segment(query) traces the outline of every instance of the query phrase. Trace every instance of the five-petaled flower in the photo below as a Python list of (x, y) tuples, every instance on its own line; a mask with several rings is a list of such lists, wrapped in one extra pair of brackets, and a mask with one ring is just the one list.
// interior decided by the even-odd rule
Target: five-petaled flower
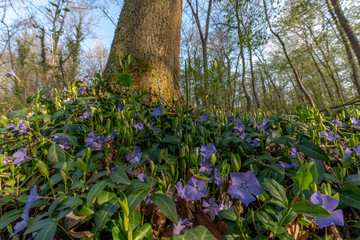
[(360, 125), (360, 120), (359, 120), (354, 117), (349, 118), (352, 120), (352, 124), (355, 125)]
[(217, 152), (217, 151), (214, 144), (213, 143), (209, 143), (205, 145), (202, 145), (200, 149), (201, 153), (200, 153), (205, 159), (209, 159), (211, 155)]
[(152, 112), (152, 114), (154, 117), (158, 117), (159, 116), (163, 113), (163, 110), (161, 106), (157, 107), (155, 107)]
[(332, 131), (324, 131), (322, 135), (321, 136), (325, 138), (329, 141), (332, 141), (336, 139), (340, 138), (340, 136), (335, 136), (335, 133)]
[(13, 163), (14, 163), (15, 165), (16, 163), (19, 168), (20, 164), (28, 159), (27, 154), (27, 148), (22, 148), (20, 149), (13, 154), (12, 157), (15, 159)]
[(67, 137), (54, 136), (54, 139), (53, 137), (52, 141), (57, 143), (62, 149), (69, 149), (71, 147), (68, 142), (69, 140), (69, 138)]
[(339, 200), (335, 198), (328, 195), (322, 194), (318, 191), (310, 197), (310, 201), (315, 204), (319, 205), (326, 209), (331, 215), (331, 217), (325, 218), (317, 218), (315, 219), (316, 223), (320, 229), (329, 226), (333, 224), (341, 226), (344, 226), (344, 218), (343, 211), (339, 209), (339, 210), (332, 211), (335, 209), (339, 202)]
[(132, 154), (128, 151), (126, 154), (126, 159), (131, 163), (136, 164), (134, 163), (139, 163), (141, 159), (142, 155), (141, 148), (137, 147), (135, 148), (134, 149), (134, 150)]
[(183, 234), (183, 230), (189, 228), (194, 224), (190, 222), (189, 221), (188, 219), (184, 219), (184, 220), (179, 217), (178, 220), (178, 225), (174, 224), (173, 233), (174, 234)]
[(217, 207), (215, 198), (209, 199), (209, 201), (208, 203), (205, 199), (203, 202), (204, 212), (210, 212), (211, 218), (213, 221), (215, 218), (215, 217), (220, 210), (218, 206)]
[(229, 188), (228, 193), (229, 194), (236, 198), (241, 200), (247, 207), (249, 203), (250, 203), (256, 200), (256, 198), (252, 195), (259, 195), (263, 193), (264, 191), (261, 187), (253, 171), (250, 171), (246, 172), (233, 172), (230, 174), (231, 178), (231, 183)]
[(191, 177), (191, 178), (188, 183), (188, 184), (185, 185), (184, 190), (184, 197), (192, 201), (197, 201), (204, 197), (206, 197), (207, 192), (206, 183), (204, 180), (195, 178), (196, 177)]
[(85, 142), (87, 143), (84, 147), (89, 146), (95, 149), (96, 150), (102, 150), (103, 148), (103, 146), (106, 142), (106, 140), (104, 136), (103, 135), (99, 136), (93, 132), (90, 132), (86, 138), (85, 137)]
[(93, 112), (89, 109), (87, 109), (85, 113), (81, 116), (78, 118), (84, 120), (86, 119), (89, 119), (92, 113)]
[(202, 115), (201, 117), (200, 115), (198, 122), (201, 123), (202, 123), (208, 120), (208, 119), (207, 115)]

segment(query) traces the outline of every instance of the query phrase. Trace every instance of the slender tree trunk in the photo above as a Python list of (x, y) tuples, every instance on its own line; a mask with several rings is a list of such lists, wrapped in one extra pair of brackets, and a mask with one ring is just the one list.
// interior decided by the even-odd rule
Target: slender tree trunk
[(256, 91), (255, 80), (253, 68), (252, 55), (252, 51), (251, 46), (249, 46), (250, 68), (251, 72), (252, 88), (253, 93), (256, 103), (258, 109), (261, 109), (260, 102)]
[(170, 101), (174, 95), (177, 99), (181, 98), (179, 82), (179, 62), (180, 40), (182, 5), (182, 0), (130, 0), (124, 2), (113, 40), (108, 61), (105, 68), (104, 75), (109, 77), (113, 70), (120, 68), (116, 58), (117, 54), (120, 59), (124, 60), (131, 55), (131, 59), (129, 68), (129, 72), (132, 76), (133, 80), (133, 89), (150, 92), (154, 96), (161, 96)]
[(340, 4), (338, 0), (330, 0), (341, 25), (345, 32), (350, 42), (352, 48), (354, 52), (358, 59), (358, 63), (360, 64), (360, 43), (355, 34), (353, 30), (345, 16), (341, 8)]
[(264, 4), (266, 20), (273, 35), (277, 38), (281, 45), (284, 53), (291, 67), (296, 78), (296, 80), (303, 94), (304, 94), (311, 106), (311, 107), (315, 107), (315, 104), (311, 96), (305, 88), (299, 75), (298, 71), (287, 52), (285, 45), (280, 36), (280, 35), (275, 32), (274, 31), (268, 17), (266, 4), (266, 0), (263, 0), (263, 4)]
[(332, 18), (339, 33), (341, 40), (344, 45), (347, 55), (349, 64), (352, 70), (352, 76), (353, 82), (357, 90), (357, 94), (360, 95), (360, 84), (358, 68), (356, 62), (352, 53), (351, 48), (346, 37), (344, 30), (340, 25), (337, 18), (332, 9), (329, 0), (326, 1), (328, 9), (328, 10)]

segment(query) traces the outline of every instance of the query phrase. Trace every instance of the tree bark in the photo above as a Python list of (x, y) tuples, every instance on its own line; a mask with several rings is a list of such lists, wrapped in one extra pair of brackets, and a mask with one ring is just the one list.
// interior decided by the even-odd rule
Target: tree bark
[(326, 0), (327, 4), (328, 10), (333, 20), (338, 31), (342, 42), (343, 42), (347, 55), (350, 67), (351, 67), (352, 71), (352, 77), (354, 85), (355, 85), (357, 90), (357, 94), (360, 95), (360, 84), (358, 68), (347, 39), (344, 30), (340, 25), (335, 14), (334, 13), (332, 8), (331, 7), (329, 0)]
[(150, 92), (153, 97), (159, 95), (168, 100), (171, 100), (173, 96), (179, 99), (181, 98), (179, 82), (179, 62), (180, 40), (181, 21), (182, 9), (182, 0), (125, 0), (117, 26), (111, 48), (109, 57), (104, 72), (104, 76), (110, 80), (113, 70), (118, 70), (120, 66), (117, 62), (116, 54), (120, 59), (125, 60), (131, 54), (131, 58), (129, 68), (129, 73), (132, 77), (133, 81), (132, 89)]
[(350, 42), (352, 48), (356, 56), (357, 56), (358, 62), (360, 65), (360, 43), (351, 27), (342, 10), (340, 4), (338, 0), (330, 0), (340, 23), (346, 34)]

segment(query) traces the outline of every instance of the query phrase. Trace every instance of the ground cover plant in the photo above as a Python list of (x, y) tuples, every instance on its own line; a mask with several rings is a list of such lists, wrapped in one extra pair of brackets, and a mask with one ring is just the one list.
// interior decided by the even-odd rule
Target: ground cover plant
[(359, 239), (360, 178), (359, 171), (360, 146), (359, 141), (360, 120), (359, 111), (354, 108), (342, 109), (334, 115), (316, 109), (298, 108), (293, 114), (285, 115), (230, 113), (185, 105), (171, 106), (163, 100), (158, 103), (148, 103), (146, 93), (131, 92), (131, 76), (123, 72), (118, 78), (118, 82), (110, 84), (102, 81), (99, 75), (89, 80), (78, 81), (60, 91), (55, 99), (48, 99), (46, 95), (49, 87), (26, 99), (32, 106), (1, 116), (0, 129), (0, 192), (0, 239), (9, 239), (220, 239)]

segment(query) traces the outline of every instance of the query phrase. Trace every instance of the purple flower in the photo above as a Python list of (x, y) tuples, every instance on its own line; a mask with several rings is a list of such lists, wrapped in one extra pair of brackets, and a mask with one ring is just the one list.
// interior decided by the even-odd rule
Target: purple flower
[(86, 87), (82, 87), (84, 88), (79, 88), (77, 92), (79, 96), (82, 96), (86, 94)]
[(203, 157), (201, 162), (200, 165), (199, 172), (207, 172), (209, 175), (212, 171), (213, 164), (212, 163), (211, 164), (209, 160), (204, 157)]
[(14, 70), (10, 70), (12, 71), (6, 73), (5, 76), (8, 77), (16, 77), (16, 72)]
[(186, 219), (184, 220), (179, 217), (178, 220), (178, 224), (176, 225), (174, 224), (173, 234), (183, 234), (183, 230), (187, 228), (189, 228), (194, 224), (188, 221), (190, 220)]
[(214, 144), (213, 143), (209, 143), (205, 145), (202, 145), (200, 149), (201, 153), (200, 153), (204, 158), (208, 160), (212, 154), (216, 153), (217, 151)]
[(18, 234), (18, 233), (26, 228), (27, 228), (28, 224), (29, 216), (29, 211), (31, 207), (37, 200), (43, 199), (45, 198), (37, 194), (37, 185), (34, 185), (28, 196), (28, 201), (24, 208), (23, 212), (21, 216), (22, 220), (15, 225), (14, 228), (14, 232), (13, 234), (14, 236)]
[(218, 206), (216, 204), (215, 198), (209, 199), (209, 201), (208, 203), (205, 199), (203, 202), (203, 207), (205, 207), (204, 212), (210, 212), (211, 218), (213, 221), (215, 218), (215, 217), (220, 210)]
[(27, 148), (22, 148), (20, 149), (11, 156), (14, 158), (15, 158), (14, 163), (15, 165), (16, 163), (19, 168), (20, 164), (28, 159), (27, 154)]
[(228, 193), (229, 194), (236, 198), (241, 200), (247, 207), (249, 203), (250, 203), (256, 200), (254, 196), (252, 195), (259, 195), (263, 193), (264, 191), (259, 184), (259, 183), (256, 177), (253, 172), (251, 170), (247, 172), (234, 172), (230, 173), (231, 179), (231, 183), (229, 188)]
[(136, 164), (134, 163), (139, 163), (141, 159), (142, 155), (141, 148), (138, 147), (134, 148), (133, 154), (130, 154), (129, 150), (126, 154), (126, 159), (131, 163)]
[(116, 136), (115, 135), (115, 128), (113, 128), (111, 133), (108, 135), (107, 140), (108, 142), (114, 140)]
[(337, 119), (334, 119), (330, 122), (334, 123), (334, 124), (336, 127), (343, 124), (342, 122)]
[(191, 178), (188, 183), (188, 184), (185, 185), (184, 190), (184, 197), (192, 201), (196, 201), (202, 199), (200, 198), (206, 197), (207, 192), (206, 183), (204, 180), (198, 179), (194, 177), (191, 177)]
[(11, 161), (11, 160), (7, 158), (5, 154), (2, 156), (4, 156), (3, 161), (4, 164), (8, 164), (13, 161)]
[(360, 125), (360, 120), (358, 120), (354, 117), (349, 118), (352, 120), (352, 124), (355, 125)]
[(360, 154), (360, 143), (357, 147), (353, 148), (354, 151), (357, 157), (358, 156), (359, 158)]
[(92, 113), (93, 112), (89, 109), (87, 109), (85, 113), (81, 116), (78, 118), (84, 120), (86, 119), (89, 119)]
[(232, 205), (233, 205), (232, 201), (229, 201), (227, 205), (226, 201), (223, 201), (221, 198), (220, 202), (219, 207), (220, 212), (222, 210), (233, 210)]
[(144, 126), (143, 123), (140, 122), (138, 123), (135, 122), (132, 126), (136, 127), (140, 132), (144, 130)]
[(204, 115), (200, 116), (200, 117), (198, 121), (200, 123), (202, 123), (208, 120), (208, 119), (207, 115)]
[(158, 117), (159, 116), (163, 113), (163, 110), (161, 106), (157, 107), (155, 107), (152, 112), (152, 114), (154, 117)]
[(62, 93), (64, 93), (69, 92), (67, 88), (65, 86), (62, 91)]
[(256, 139), (252, 139), (250, 138), (246, 140), (250, 143), (251, 146), (255, 148), (260, 147), (261, 143), (261, 142)]
[(344, 226), (344, 220), (343, 211), (341, 210), (332, 211), (335, 209), (339, 202), (340, 201), (335, 198), (324, 194), (321, 194), (318, 190), (317, 192), (313, 194), (310, 198), (311, 202), (315, 204), (319, 205), (326, 209), (331, 215), (331, 217), (327, 218), (316, 218), (316, 223), (320, 229), (329, 226), (333, 224), (341, 226)]
[(104, 136), (103, 135), (99, 136), (97, 135), (93, 132), (92, 132), (88, 134), (87, 138), (85, 138), (85, 142), (87, 143), (84, 147), (89, 146), (95, 149), (96, 150), (102, 150), (103, 148), (103, 146), (106, 142), (106, 140)]
[(67, 137), (63, 137), (55, 136), (52, 140), (52, 141), (57, 143), (62, 149), (69, 149), (71, 147), (68, 142), (69, 138)]
[(291, 159), (291, 164), (286, 163), (281, 161), (277, 162), (284, 168), (294, 168), (295, 166), (294, 160), (293, 162)]
[[(271, 121), (265, 118), (262, 120), (261, 128), (263, 131), (267, 129), (267, 124)], [(258, 130), (260, 130), (260, 126), (257, 122), (256, 125), (256, 126)]]
[(231, 115), (229, 116), (228, 117), (228, 121), (231, 122), (233, 121), (235, 117)]
[(217, 186), (219, 186), (219, 187), (223, 185), (223, 178), (220, 173), (220, 169), (216, 168), (215, 169), (215, 170), (213, 174), (211, 175), (209, 179), (214, 181)]
[(332, 131), (324, 131), (322, 135), (321, 136), (325, 138), (329, 141), (332, 141), (338, 138), (340, 138), (340, 136), (333, 136), (336, 134)]
[(18, 134), (21, 135), (25, 133), (29, 132), (29, 130), (26, 126), (23, 120), (22, 119), (19, 123), (19, 126), (17, 126), (13, 123), (10, 124), (5, 127), (8, 128), (13, 128), (13, 131), (19, 131)]
[(136, 176), (141, 182), (144, 182), (144, 177), (146, 177), (148, 176), (143, 173), (141, 173)]
[(182, 182), (180, 181), (179, 180), (175, 186), (175, 188), (177, 191), (178, 196), (183, 199), (185, 198), (184, 191), (184, 187)]
[(122, 105), (120, 101), (118, 101), (117, 100), (116, 105), (115, 111), (122, 111), (124, 106), (123, 103)]
[(292, 147), (290, 151), (289, 149), (290, 155), (289, 157), (292, 158), (297, 158), (297, 155), (301, 153), (297, 151), (296, 147)]

